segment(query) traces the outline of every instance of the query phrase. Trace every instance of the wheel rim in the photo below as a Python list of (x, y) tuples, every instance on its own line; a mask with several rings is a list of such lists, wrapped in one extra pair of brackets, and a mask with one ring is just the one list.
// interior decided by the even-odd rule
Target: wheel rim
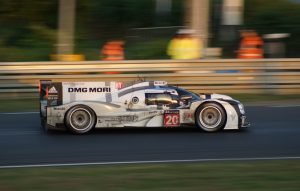
[(207, 128), (208, 129), (213, 129), (217, 127), (218, 127), (221, 122), (221, 115), (222, 117), (221, 111), (217, 108), (213, 106), (209, 106), (205, 108), (200, 112), (200, 121), (203, 127)]
[(90, 128), (92, 124), (92, 118), (91, 114), (88, 110), (81, 108), (74, 110), (70, 115), (70, 124), (75, 130), (82, 131), (86, 130)]

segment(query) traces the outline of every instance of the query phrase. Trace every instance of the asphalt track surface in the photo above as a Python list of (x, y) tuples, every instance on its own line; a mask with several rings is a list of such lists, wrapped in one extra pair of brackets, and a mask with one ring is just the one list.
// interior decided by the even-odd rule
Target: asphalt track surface
[(87, 135), (73, 135), (66, 132), (58, 132), (47, 134), (41, 129), (39, 119), (39, 113), (34, 113), (0, 114), (0, 167), (26, 165), (53, 165), (87, 163), (105, 163), (141, 161), (198, 160), (211, 160), (258, 158), (300, 158), (300, 106), (276, 107), (262, 107), (252, 106), (246, 108), (248, 118), (253, 126), (243, 131), (227, 131), (215, 133), (208, 133), (202, 132), (196, 129), (167, 129), (163, 128), (157, 129), (142, 128), (138, 129), (98, 129)]

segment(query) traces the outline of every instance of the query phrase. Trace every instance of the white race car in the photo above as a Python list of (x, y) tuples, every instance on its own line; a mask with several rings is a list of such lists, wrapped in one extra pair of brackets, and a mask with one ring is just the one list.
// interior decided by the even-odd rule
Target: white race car
[(155, 81), (135, 83), (127, 86), (120, 82), (62, 82), (40, 81), (40, 113), (42, 125), (46, 130), (52, 129), (57, 130), (67, 129), (76, 134), (83, 134), (88, 132), (95, 128), (124, 127), (180, 127), (193, 126), (208, 132), (215, 132), (224, 129), (237, 129), (250, 126), (246, 119), (244, 107), (239, 101), (235, 100), (228, 96), (217, 94), (196, 94), (181, 88), (167, 85), (166, 81)]

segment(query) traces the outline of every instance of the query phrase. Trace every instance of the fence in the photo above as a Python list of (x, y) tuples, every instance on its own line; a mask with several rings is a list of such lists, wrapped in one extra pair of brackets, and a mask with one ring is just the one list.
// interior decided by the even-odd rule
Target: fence
[(4, 97), (8, 96), (13, 97), (36, 97), (38, 94), (38, 83), (40, 79), (49, 79), (55, 81), (118, 81), (151, 80), (166, 80), (170, 85), (175, 85), (200, 93), (211, 93), (215, 92), (220, 93), (264, 93), (287, 94), (300, 94), (300, 59), (264, 59), (250, 60), (228, 59), (217, 59), (215, 60), (190, 60), (186, 61), (168, 60), (139, 60), (114, 62), (94, 61), (72, 62), (22, 62), (0, 63), (0, 97)]

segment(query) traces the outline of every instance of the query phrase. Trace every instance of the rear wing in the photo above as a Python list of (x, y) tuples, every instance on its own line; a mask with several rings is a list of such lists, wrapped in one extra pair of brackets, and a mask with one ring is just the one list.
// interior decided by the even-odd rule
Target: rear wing
[(48, 88), (48, 85), (52, 83), (52, 81), (50, 80), (40, 80), (39, 85), (39, 99), (42, 100), (46, 100), (46, 96), (48, 92), (47, 93), (48, 89), (47, 91)]
[[(39, 89), (40, 98), (40, 102), (41, 102), (45, 103), (43, 104), (49, 106), (54, 106), (61, 105), (62, 103), (62, 83), (60, 82), (53, 82), (50, 80), (40, 80)], [(46, 103), (48, 104), (45, 104)]]
[(50, 80), (40, 80), (40, 103), (45, 106), (58, 106), (60, 105), (78, 101), (93, 101), (110, 102), (118, 100), (118, 91), (120, 87), (119, 82), (60, 82), (53, 82)]

